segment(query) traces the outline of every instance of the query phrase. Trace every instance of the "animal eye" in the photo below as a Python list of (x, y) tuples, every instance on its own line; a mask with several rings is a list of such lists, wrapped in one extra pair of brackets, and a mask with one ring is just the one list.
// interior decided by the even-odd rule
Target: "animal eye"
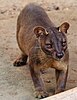
[(48, 48), (52, 48), (52, 45), (50, 44), (46, 44), (47, 49)]
[(63, 47), (66, 46), (66, 41), (63, 41), (62, 44)]
[(62, 45), (64, 51), (67, 49), (67, 45), (66, 41), (64, 41), (63, 40)]

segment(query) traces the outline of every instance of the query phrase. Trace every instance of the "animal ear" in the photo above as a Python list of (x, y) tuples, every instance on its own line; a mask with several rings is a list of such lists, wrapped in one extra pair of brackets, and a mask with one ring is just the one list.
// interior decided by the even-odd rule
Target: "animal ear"
[(68, 28), (69, 30), (70, 24), (67, 22), (65, 22), (61, 24), (58, 28), (59, 32), (67, 33)]
[(48, 35), (48, 33), (44, 27), (40, 26), (36, 26), (34, 29), (34, 33), (36, 34), (36, 37), (40, 37), (39, 36), (44, 34), (47, 35)]

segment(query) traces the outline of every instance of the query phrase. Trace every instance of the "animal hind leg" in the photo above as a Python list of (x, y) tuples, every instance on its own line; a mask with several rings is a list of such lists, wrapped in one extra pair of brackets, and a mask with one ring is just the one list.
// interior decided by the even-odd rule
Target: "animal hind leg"
[(17, 67), (21, 66), (26, 65), (27, 60), (28, 56), (25, 54), (21, 54), (21, 56), (20, 56), (14, 61), (13, 65)]

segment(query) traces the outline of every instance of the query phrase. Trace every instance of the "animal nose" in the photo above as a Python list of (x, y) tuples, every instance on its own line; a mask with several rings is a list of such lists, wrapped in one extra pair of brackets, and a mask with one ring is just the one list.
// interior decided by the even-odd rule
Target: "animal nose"
[(64, 56), (64, 53), (62, 52), (60, 53), (56, 53), (56, 57), (60, 59)]

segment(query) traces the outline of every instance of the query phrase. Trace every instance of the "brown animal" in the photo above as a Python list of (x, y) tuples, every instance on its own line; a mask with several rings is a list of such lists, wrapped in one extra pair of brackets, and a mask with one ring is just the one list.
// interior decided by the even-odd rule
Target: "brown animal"
[(18, 66), (25, 65), (28, 57), (29, 57), (29, 67), (31, 74), (32, 78), (36, 91), (36, 97), (39, 98), (43, 98), (48, 96), (48, 94), (45, 89), (43, 81), (40, 75), (40, 71), (41, 69), (45, 69), (50, 67), (55, 69), (56, 71), (56, 86), (55, 93), (60, 93), (58, 92), (64, 91), (66, 84), (67, 77), (68, 71), (68, 67), (69, 55), (67, 47), (67, 41), (66, 37), (67, 29), (69, 28), (69, 24), (67, 22), (63, 23), (60, 27), (56, 28), (49, 18), (44, 9), (39, 6), (38, 6), (34, 4), (29, 4), (23, 9), (18, 17), (17, 24), (17, 36), (16, 34), (18, 45), (22, 52), (21, 57), (20, 57), (14, 62), (14, 66)]

